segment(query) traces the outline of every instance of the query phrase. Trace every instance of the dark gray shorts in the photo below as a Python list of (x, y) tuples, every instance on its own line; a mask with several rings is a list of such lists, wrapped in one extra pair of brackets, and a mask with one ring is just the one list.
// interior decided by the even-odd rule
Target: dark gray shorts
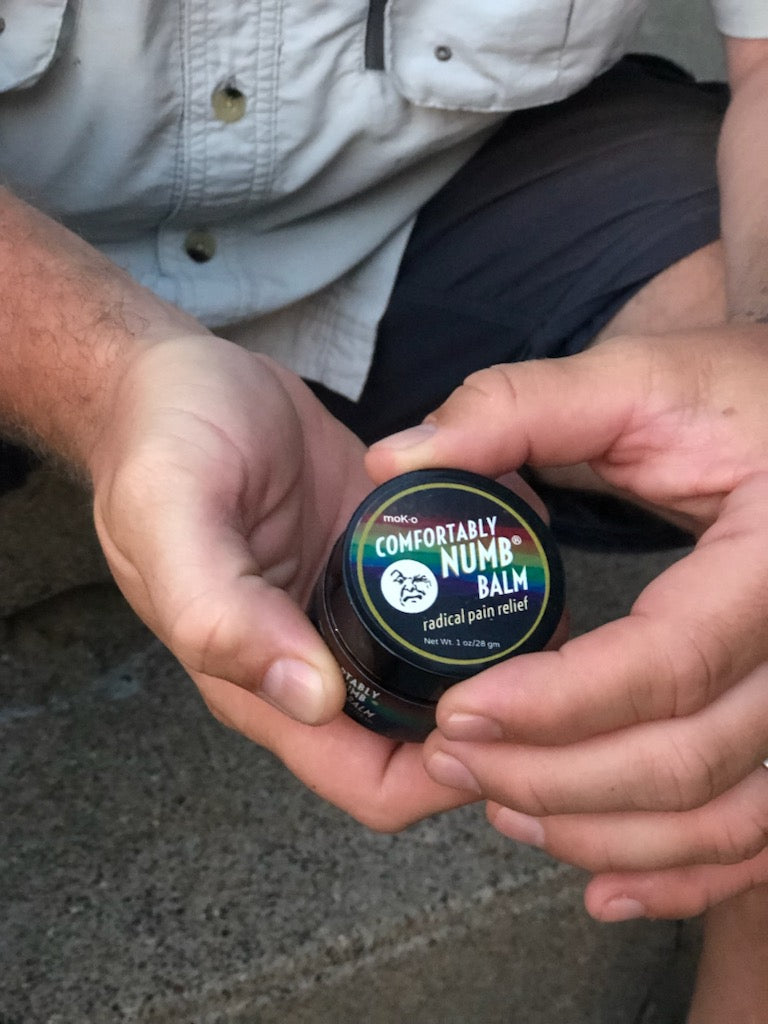
[(473, 370), (497, 362), (566, 355), (582, 350), (632, 295), (664, 268), (719, 237), (719, 207), (715, 165), (717, 138), (729, 94), (723, 84), (701, 86), (677, 67), (656, 57), (627, 57), (579, 93), (563, 102), (513, 114), (484, 146), (421, 211), (399, 269), (390, 304), (381, 321), (374, 363), (360, 403), (337, 400), (319, 389), (337, 414), (368, 441), (421, 419)]
[[(700, 85), (678, 67), (656, 57), (629, 56), (567, 101), (510, 115), (497, 132), (421, 211), (402, 261), (388, 308), (381, 322), (373, 365), (360, 402), (352, 403), (318, 387), (316, 391), (336, 415), (368, 442), (418, 421), (472, 371), (496, 363), (565, 355), (581, 351), (610, 319), (652, 277), (719, 236), (719, 206), (715, 164), (717, 140), (729, 93), (723, 84)], [(610, 524), (622, 512), (609, 502), (592, 531), (607, 541)], [(682, 539), (676, 531), (647, 538), (653, 546)], [(589, 542), (586, 522), (574, 532)], [(619, 536), (627, 538), (627, 524), (616, 523)]]

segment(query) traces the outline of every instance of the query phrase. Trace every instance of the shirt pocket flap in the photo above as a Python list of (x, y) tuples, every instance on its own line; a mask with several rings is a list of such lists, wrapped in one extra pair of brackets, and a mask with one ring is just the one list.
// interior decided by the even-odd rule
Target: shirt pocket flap
[(3, 17), (4, 29), (0, 36), (0, 92), (26, 88), (36, 83), (52, 63), (60, 36), (67, 0), (7, 0), (0, 8)]
[(559, 70), (574, 0), (553, 0), (543, 5), (540, 0), (523, 0), (515, 4), (500, 3), (496, 0), (424, 0), (416, 5), (410, 0), (389, 0), (386, 11), (387, 70), (400, 94), (418, 106), (491, 112), (511, 110), (550, 101), (557, 96)]

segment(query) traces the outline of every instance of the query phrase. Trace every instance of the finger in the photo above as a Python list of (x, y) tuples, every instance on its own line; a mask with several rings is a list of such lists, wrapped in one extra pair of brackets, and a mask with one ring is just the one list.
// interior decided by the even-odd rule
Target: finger
[[(611, 349), (602, 346), (599, 358), (591, 350), (563, 360), (545, 360), (494, 366), (474, 373), (420, 426), (379, 441), (370, 448), (365, 465), (376, 481), (414, 469), (451, 465), (496, 477), (526, 463), (534, 465), (560, 465), (586, 461), (603, 454), (624, 431), (635, 404), (645, 393), (646, 374), (621, 366), (622, 382), (629, 381), (629, 387), (617, 388), (614, 379), (618, 367), (606, 355)], [(627, 358), (632, 359), (634, 350), (629, 350)]]
[(768, 494), (765, 477), (743, 482), (724, 503), (720, 519), (703, 537), (693, 552), (670, 567), (643, 591), (628, 616), (567, 642), (559, 651), (527, 655), (503, 663), (449, 689), (438, 704), (438, 727), (447, 738), (458, 740), (510, 739), (520, 743), (567, 743), (641, 722), (688, 715), (706, 706), (768, 658), (768, 552), (760, 535)]
[[(329, 721), (339, 713), (346, 696), (338, 665), (298, 605), (295, 596), (304, 596), (297, 562), (303, 553), (294, 539), (287, 544), (278, 537), (272, 548), (297, 552), (295, 564), (260, 565), (229, 508), (236, 507), (200, 491), (197, 481), (181, 473), (167, 482), (158, 498), (147, 487), (147, 501), (131, 523), (122, 525), (120, 552), (103, 527), (100, 532), (117, 580), (130, 603), (189, 671), (224, 678), (264, 697), (292, 717), (311, 724)], [(281, 528), (300, 536), (298, 525), (288, 521)], [(293, 596), (283, 589), (292, 585)]]
[(496, 830), (511, 839), (544, 849), (559, 860), (596, 872), (647, 871), (693, 864), (733, 864), (752, 859), (768, 845), (768, 775), (762, 766), (746, 779), (703, 807), (681, 813), (628, 813), (588, 815), (564, 815), (534, 819), (494, 803), (488, 804), (487, 817)]
[(609, 922), (623, 921), (639, 917), (676, 919), (695, 916), (730, 897), (768, 882), (768, 848), (748, 861), (732, 865), (698, 865), (651, 872), (616, 873), (599, 875), (591, 880), (585, 891), (585, 904), (589, 913), (598, 920)]
[(224, 681), (194, 674), (195, 681), (211, 711), (226, 724), (257, 743), (268, 748), (300, 779), (318, 795), (344, 810), (371, 829), (381, 832), (395, 832), (420, 819), (470, 802), (473, 798), (465, 793), (436, 784), (423, 770), (420, 744), (396, 744), (363, 728), (344, 716), (320, 727), (311, 727), (288, 719), (251, 693)]
[(506, 806), (538, 817), (542, 815), (628, 811), (680, 811), (702, 806), (736, 784), (760, 764), (768, 747), (768, 665), (764, 665), (698, 714), (677, 720), (653, 722), (565, 746), (533, 747), (500, 742), (482, 743), (448, 741), (437, 731), (428, 738), (424, 750), (426, 768), (435, 781), (464, 788)]
[[(713, 331), (681, 332), (672, 342), (651, 337), (612, 339), (575, 356), (496, 366), (473, 373), (423, 425), (379, 441), (368, 453), (367, 467), (377, 482), (408, 470), (449, 465), (495, 476), (526, 463), (535, 466), (568, 466), (587, 461), (605, 481), (647, 502), (711, 523), (720, 496), (758, 467), (768, 468), (768, 454), (760, 430), (761, 419), (752, 420), (752, 410), (763, 410), (761, 391), (765, 370), (764, 339), (752, 329), (729, 327), (730, 339), (745, 364), (756, 369), (750, 374), (730, 372), (732, 355), (723, 350), (722, 337)], [(719, 373), (712, 373), (713, 358), (719, 360)]]

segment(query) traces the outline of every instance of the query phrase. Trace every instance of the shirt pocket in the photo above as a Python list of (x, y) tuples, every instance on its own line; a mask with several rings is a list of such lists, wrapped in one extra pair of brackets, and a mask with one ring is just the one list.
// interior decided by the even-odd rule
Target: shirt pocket
[(520, 0), (516, 3), (493, 0), (388, 0), (385, 15), (386, 68), (400, 94), (418, 106), (486, 112), (509, 111), (559, 99), (558, 81), (561, 58), (568, 35), (574, 0)]
[(606, 67), (624, 53), (630, 45), (647, 6), (646, 0), (603, 0), (599, 4), (592, 0), (574, 0), (570, 21), (566, 55), (560, 71), (569, 73), (575, 68), (589, 74), (595, 74)]
[(0, 92), (26, 88), (35, 84), (49, 68), (55, 56), (61, 33), (68, 0), (7, 0), (0, 7), (5, 27), (0, 35)]

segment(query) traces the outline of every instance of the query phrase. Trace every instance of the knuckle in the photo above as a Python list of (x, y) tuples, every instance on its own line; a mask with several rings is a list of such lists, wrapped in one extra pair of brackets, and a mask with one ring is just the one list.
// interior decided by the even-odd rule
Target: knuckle
[(473, 406), (480, 404), (485, 413), (492, 414), (494, 409), (500, 405), (508, 416), (520, 404), (520, 392), (511, 368), (503, 364), (497, 364), (477, 371), (468, 376), (457, 393), (460, 399), (469, 399)]
[(715, 838), (713, 856), (716, 863), (726, 865), (739, 863), (753, 858), (763, 851), (768, 844), (768, 823), (755, 818), (750, 819), (742, 817), (735, 822), (725, 819), (721, 824), (720, 830)]
[(623, 851), (618, 851), (610, 837), (598, 830), (593, 834), (585, 830), (576, 842), (572, 834), (558, 836), (556, 826), (552, 831), (553, 835), (544, 848), (551, 855), (564, 862), (594, 873), (611, 873), (626, 869), (626, 855), (622, 855)]
[(568, 804), (567, 796), (559, 794), (557, 790), (553, 790), (553, 781), (552, 777), (548, 782), (542, 782), (530, 776), (522, 784), (520, 791), (516, 793), (507, 793), (500, 801), (523, 811), (527, 814), (536, 817), (547, 817), (560, 813)]
[[(653, 671), (648, 671), (648, 666), (633, 678), (629, 697), (639, 721), (655, 718), (683, 718), (695, 713), (710, 704), (721, 694), (735, 674), (734, 654), (725, 638), (708, 620), (707, 625), (692, 623), (682, 635), (677, 625), (674, 638), (670, 637), (669, 642), (656, 644), (652, 654)], [(634, 601), (632, 615), (654, 621), (658, 616), (658, 609), (655, 605), (656, 591), (653, 583)]]
[(641, 780), (641, 794), (635, 809), (679, 812), (694, 809), (710, 802), (720, 792), (717, 783), (717, 771), (711, 760), (691, 745), (678, 742), (671, 736), (661, 757), (656, 749), (641, 752), (633, 766), (633, 777)]
[(383, 835), (394, 835), (404, 830), (425, 814), (414, 813), (414, 806), (403, 794), (386, 770), (378, 778), (355, 786), (352, 791), (347, 790), (342, 806), (352, 818), (371, 832)]
[(674, 717), (673, 711), (674, 693), (677, 688), (674, 683), (671, 688), (659, 686), (657, 675), (643, 671), (631, 675), (627, 689), (626, 698), (631, 724), (638, 724), (660, 718), (667, 718)]
[(212, 595), (203, 593), (181, 606), (174, 616), (168, 630), (167, 644), (187, 669), (209, 675), (217, 675), (216, 666), (223, 662), (231, 665), (235, 663), (236, 644), (229, 619), (223, 615)]
[(679, 669), (676, 689), (677, 699), (675, 713), (676, 717), (684, 717), (697, 711), (711, 703), (721, 694), (726, 680), (731, 677), (733, 670), (733, 662), (730, 650), (726, 642), (710, 628), (706, 632), (701, 629), (692, 630), (687, 639), (687, 663)]
[(390, 804), (382, 801), (373, 800), (362, 809), (358, 808), (352, 812), (355, 819), (366, 828), (375, 833), (385, 835), (394, 835), (404, 830), (412, 821)]

